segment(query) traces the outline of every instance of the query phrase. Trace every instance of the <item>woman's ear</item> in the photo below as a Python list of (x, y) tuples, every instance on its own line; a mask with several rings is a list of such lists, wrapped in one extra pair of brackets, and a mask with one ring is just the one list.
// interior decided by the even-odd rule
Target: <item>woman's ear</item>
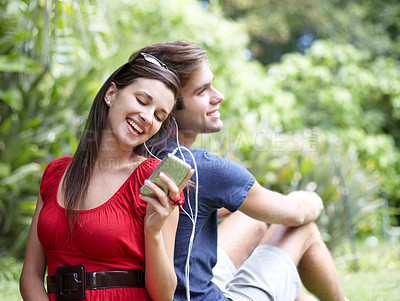
[(114, 82), (111, 82), (107, 90), (105, 95), (104, 100), (109, 107), (110, 107), (114, 99), (115, 95), (117, 91), (117, 88)]

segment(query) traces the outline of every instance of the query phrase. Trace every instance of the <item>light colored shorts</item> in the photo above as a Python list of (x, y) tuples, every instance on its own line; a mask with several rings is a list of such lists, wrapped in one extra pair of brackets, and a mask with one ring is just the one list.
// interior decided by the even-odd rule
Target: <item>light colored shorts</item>
[(300, 291), (301, 286), (301, 282), (295, 265), (287, 253), (276, 247), (271, 245), (262, 245), (257, 247), (251, 255), (238, 270), (236, 268), (230, 258), (222, 248), (218, 247), (218, 258), (217, 263), (213, 270), (214, 276), (213, 281), (223, 292), (228, 299), (236, 301), (288, 301), (295, 300)]

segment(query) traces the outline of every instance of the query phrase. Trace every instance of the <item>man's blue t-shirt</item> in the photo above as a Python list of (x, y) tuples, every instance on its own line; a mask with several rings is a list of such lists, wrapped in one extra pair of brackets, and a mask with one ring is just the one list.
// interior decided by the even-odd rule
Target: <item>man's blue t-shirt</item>
[[(211, 301), (227, 300), (221, 291), (211, 280), (213, 276), (212, 270), (216, 263), (217, 257), (218, 209), (225, 208), (232, 212), (236, 211), (244, 201), (248, 192), (255, 182), (255, 177), (240, 165), (228, 159), (209, 154), (205, 149), (191, 149), (197, 165), (198, 185), (198, 212), (194, 240), (190, 258), (190, 294), (191, 300), (196, 301), (213, 300)], [(174, 261), (178, 282), (174, 300), (179, 301), (186, 301), (186, 291), (185, 268), (190, 238), (194, 224), (184, 211), (194, 213), (195, 207), (195, 189), (192, 189), (189, 197), (185, 194), (185, 203), (180, 214), (176, 236)], [(188, 151), (182, 150), (185, 159), (194, 169), (194, 163)], [(169, 148), (162, 153), (161, 157), (178, 147), (175, 140)], [(175, 155), (181, 157), (179, 150)], [(195, 183), (195, 174), (191, 179)]]

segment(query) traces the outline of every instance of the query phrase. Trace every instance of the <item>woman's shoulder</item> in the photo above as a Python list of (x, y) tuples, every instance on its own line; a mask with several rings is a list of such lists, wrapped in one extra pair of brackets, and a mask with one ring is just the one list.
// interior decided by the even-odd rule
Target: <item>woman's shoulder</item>
[(49, 163), (49, 165), (51, 164), (53, 165), (58, 164), (56, 165), (69, 164), (71, 162), (72, 158), (72, 156), (63, 156), (58, 158), (57, 158), (53, 160)]
[(71, 162), (72, 158), (71, 156), (64, 156), (55, 159), (51, 161), (50, 162), (47, 166), (45, 170), (45, 174), (51, 172), (53, 172), (61, 167), (66, 166)]
[(48, 164), (43, 174), (41, 183), (40, 188), (40, 192), (43, 199), (45, 194), (52, 191), (53, 187), (58, 187), (57, 183), (59, 183), (64, 172), (68, 165), (71, 161), (73, 157), (65, 156), (53, 160)]

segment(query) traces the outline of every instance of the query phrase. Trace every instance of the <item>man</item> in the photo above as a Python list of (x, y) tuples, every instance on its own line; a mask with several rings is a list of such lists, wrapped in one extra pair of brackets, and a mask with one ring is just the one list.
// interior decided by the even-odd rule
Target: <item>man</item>
[[(230, 160), (209, 154), (204, 149), (191, 149), (194, 159), (186, 150), (182, 150), (185, 160), (197, 168), (198, 200), (194, 190), (187, 198), (180, 216), (175, 245), (175, 268), (178, 279), (174, 300), (225, 300), (307, 300), (308, 296), (300, 291), (301, 283), (321, 300), (345, 300), (339, 279), (331, 256), (323, 241), (314, 222), (318, 217), (323, 208), (322, 200), (315, 193), (302, 191), (294, 192), (286, 196), (263, 188), (245, 168)], [(191, 147), (199, 134), (219, 132), (223, 125), (219, 112), (219, 105), (224, 99), (222, 94), (213, 87), (213, 75), (209, 67), (206, 51), (197, 45), (186, 41), (155, 44), (144, 48), (139, 51), (154, 55), (180, 76), (182, 90), (174, 114), (179, 127), (177, 138), (182, 146)], [(220, 225), (218, 242), (218, 212), (222, 207), (232, 212)], [(177, 148), (178, 142), (174, 140), (168, 153)], [(190, 256), (188, 272), (186, 263), (188, 252)], [(190, 238), (195, 223), (194, 239)], [(265, 222), (272, 225), (266, 230)], [(190, 292), (185, 291), (189, 286)]]

